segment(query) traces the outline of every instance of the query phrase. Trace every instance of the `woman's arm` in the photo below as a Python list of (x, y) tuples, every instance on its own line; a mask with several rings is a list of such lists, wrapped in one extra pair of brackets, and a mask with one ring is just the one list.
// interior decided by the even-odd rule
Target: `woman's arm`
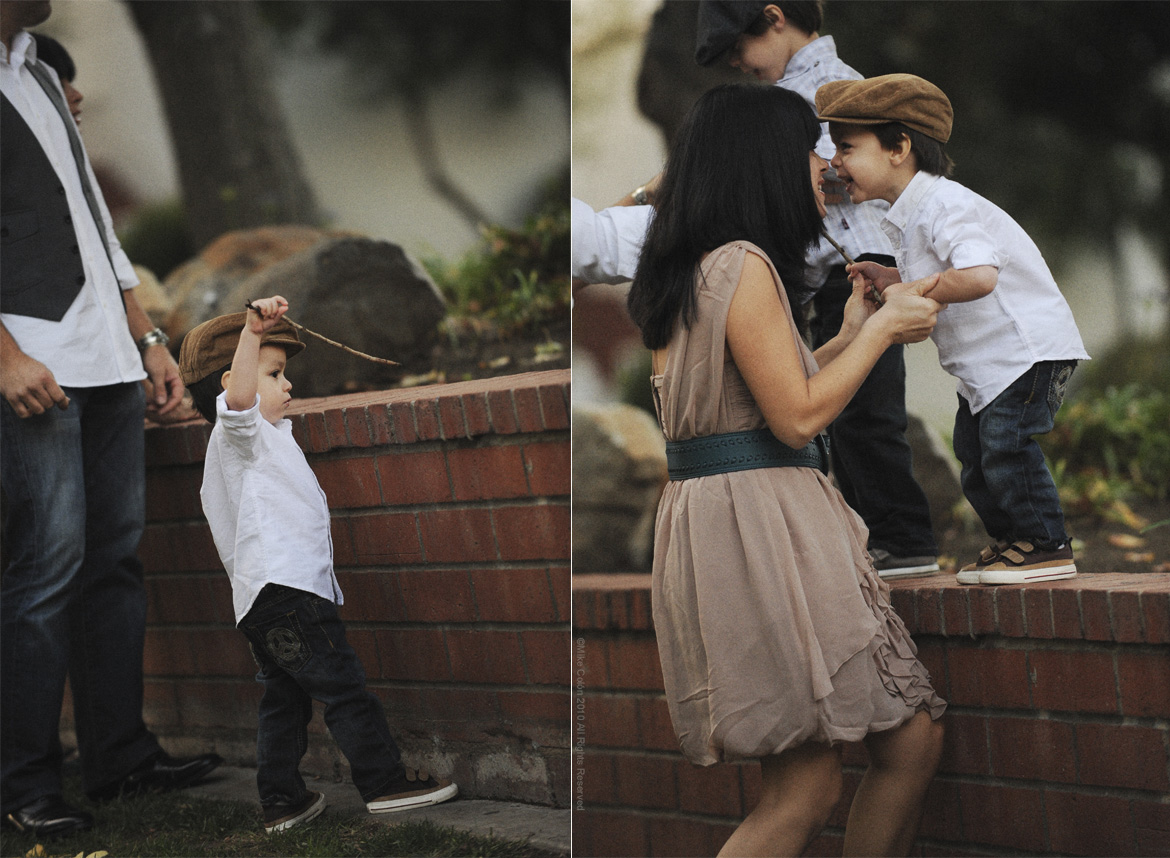
[(802, 447), (826, 427), (844, 408), (883, 352), (894, 343), (915, 341), (928, 335), (937, 318), (938, 302), (910, 294), (893, 295), (886, 305), (866, 319), (850, 342), (839, 348), (830, 363), (813, 376), (806, 379), (790, 326), (767, 262), (750, 252), (745, 259), (740, 281), (730, 307), (727, 325), (727, 340), (731, 354), (774, 435), (792, 448)]

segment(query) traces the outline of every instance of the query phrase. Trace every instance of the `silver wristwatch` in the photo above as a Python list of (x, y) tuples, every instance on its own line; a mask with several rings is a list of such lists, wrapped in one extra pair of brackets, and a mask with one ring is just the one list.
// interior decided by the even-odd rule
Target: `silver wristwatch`
[(160, 329), (156, 327), (145, 334), (137, 341), (138, 351), (143, 352), (151, 346), (160, 345), (166, 346), (170, 341), (168, 336)]

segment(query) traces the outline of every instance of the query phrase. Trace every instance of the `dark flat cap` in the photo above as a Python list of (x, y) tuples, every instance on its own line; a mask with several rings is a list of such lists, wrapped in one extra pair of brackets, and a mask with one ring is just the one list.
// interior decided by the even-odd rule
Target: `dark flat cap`
[(769, 3), (756, 0), (701, 0), (698, 12), (698, 24), (695, 55), (696, 62), (704, 66), (712, 65), (734, 46), (739, 37), (759, 16)]
[[(184, 385), (190, 385), (231, 364), (234, 356), (247, 315), (247, 311), (217, 317), (201, 324), (188, 333), (183, 340), (178, 364)], [(283, 347), (290, 358), (304, 349), (305, 345), (299, 338), (296, 330), (286, 319), (281, 318), (276, 325), (263, 335), (260, 346), (273, 345)]]
[(951, 135), (953, 118), (953, 109), (947, 97), (938, 87), (919, 77), (908, 74), (891, 74), (867, 79), (834, 81), (823, 85), (816, 91), (815, 102), (819, 120), (867, 125), (897, 122), (945, 144)]

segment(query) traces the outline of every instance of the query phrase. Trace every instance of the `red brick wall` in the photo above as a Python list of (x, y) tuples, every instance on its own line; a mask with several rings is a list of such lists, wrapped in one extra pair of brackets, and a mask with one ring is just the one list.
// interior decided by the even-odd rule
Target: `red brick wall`
[[(1170, 574), (1115, 574), (1023, 587), (959, 587), (949, 575), (893, 583), (892, 603), (907, 623), (939, 691), (949, 702), (945, 756), (929, 797), (916, 855), (998, 855), (1043, 854), (1142, 856), (1170, 854)], [(575, 706), (585, 733), (574, 733), (574, 854), (579, 856), (714, 855), (759, 794), (759, 770), (755, 764), (694, 767), (679, 755), (667, 712), (650, 614), (649, 575), (592, 575), (574, 579)], [(840, 855), (846, 811), (866, 761), (863, 747), (846, 746), (846, 794), (825, 833), (809, 849), (811, 855)]]
[[(407, 761), (456, 778), (464, 795), (567, 806), (569, 795), (568, 724), (569, 710), (569, 371), (563, 370), (428, 387), (296, 402), (290, 419), (331, 507), (336, 572), (346, 600), (341, 613), (372, 690), (381, 698)], [(216, 749), (234, 764), (254, 764), (256, 709), (261, 690), (247, 643), (234, 627), (231, 592), (202, 514), (198, 495), (209, 424), (148, 429), (147, 530), (139, 553), (146, 567), (149, 608), (145, 663), (147, 724), (174, 754)], [(326, 731), (318, 710), (302, 772), (344, 776), (348, 767)]]

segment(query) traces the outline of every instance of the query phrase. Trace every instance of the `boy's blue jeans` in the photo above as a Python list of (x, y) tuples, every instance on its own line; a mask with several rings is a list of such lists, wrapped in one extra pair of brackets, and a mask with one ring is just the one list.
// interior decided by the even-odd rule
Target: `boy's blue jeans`
[(364, 672), (355, 651), (348, 645), (336, 605), (311, 593), (275, 584), (266, 585), (238, 627), (247, 637), (259, 669), (256, 679), (265, 685), (259, 709), (257, 747), (257, 785), (262, 806), (297, 804), (308, 794), (297, 767), (308, 746), (307, 726), (312, 717), (312, 700), (324, 702), (324, 718), (330, 732), (350, 764), (353, 780), (365, 802), (386, 794), (390, 784), (404, 773), (399, 750), (390, 733), (380, 701), (366, 689)]
[(91, 791), (122, 778), (160, 748), (142, 719), (143, 683), (142, 670), (147, 600), (137, 550), (144, 526), (145, 492), (144, 439), (144, 395), (140, 384), (130, 383), (94, 388), (66, 388), (70, 406), (23, 419), (0, 397), (0, 444), (5, 510), (3, 533), (7, 565), (0, 580), (0, 759), (2, 763), (2, 812), (11, 812), (45, 795), (61, 794), (61, 748), (57, 734), (67, 674), (72, 693), (84, 788)]
[(1068, 541), (1058, 493), (1042, 452), (1034, 436), (1052, 431), (1055, 417), (1077, 361), (1039, 361), (974, 416), (965, 400), (960, 396), (954, 431), (954, 450), (962, 466), (961, 481), (963, 490), (992, 539), (1009, 541), (1026, 540), (1041, 550), (1053, 550)]

